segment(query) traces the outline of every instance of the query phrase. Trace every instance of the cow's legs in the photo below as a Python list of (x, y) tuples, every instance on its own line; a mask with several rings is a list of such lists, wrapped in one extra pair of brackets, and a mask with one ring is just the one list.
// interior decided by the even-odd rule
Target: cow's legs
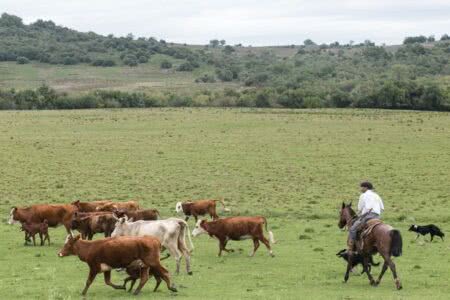
[(266, 246), (269, 251), (270, 256), (274, 257), (274, 255), (269, 242), (264, 236), (262, 233), (261, 236), (259, 238), (260, 241)]
[(260, 244), (258, 239), (255, 238), (253, 239), (254, 247), (252, 254), (251, 252), (249, 256), (252, 257), (253, 257), (255, 253), (259, 247)]
[(115, 289), (125, 289), (125, 287), (118, 285), (113, 284), (111, 281), (111, 271), (106, 271), (104, 272), (104, 276), (105, 284), (106, 284), (114, 288)]
[(140, 282), (134, 293), (134, 295), (138, 295), (140, 292), (142, 288), (148, 280), (149, 276), (149, 267), (145, 266), (147, 267), (143, 267), (141, 270)]
[(48, 233), (47, 231), (46, 238), (48, 242), (49, 247), (50, 245), (50, 238)]
[(35, 238), (35, 234), (33, 234), (32, 237), (33, 245), (36, 246)]
[(89, 273), (88, 278), (86, 282), (85, 287), (82, 292), (83, 297), (85, 295), (86, 295), (88, 289), (90, 285), (91, 285), (95, 278), (97, 274), (97, 271), (91, 268)]
[(160, 277), (156, 275), (155, 276), (156, 284), (154, 289), (153, 292), (156, 292), (160, 285), (162, 281), (161, 277)]
[(175, 239), (175, 243), (171, 242), (168, 246), (167, 244), (167, 249), (169, 252), (171, 256), (173, 256), (176, 261), (176, 274), (179, 274), (180, 270), (181, 261), (182, 255), (178, 249), (178, 244), (176, 240)]
[[(159, 264), (154, 264), (150, 267), (154, 276), (158, 283), (158, 277), (160, 281), (161, 279), (165, 281), (169, 290), (173, 292), (177, 292), (177, 289), (171, 285), (169, 274), (169, 273), (162, 265), (158, 263)], [(154, 292), (158, 288), (159, 284), (156, 285)]]

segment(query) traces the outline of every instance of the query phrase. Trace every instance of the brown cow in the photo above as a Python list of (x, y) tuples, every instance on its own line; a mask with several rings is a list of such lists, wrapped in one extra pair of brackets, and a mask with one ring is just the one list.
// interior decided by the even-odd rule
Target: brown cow
[(160, 256), (161, 244), (158, 239), (150, 236), (140, 237), (122, 237), (108, 238), (92, 241), (81, 240), (79, 235), (75, 237), (69, 235), (63, 247), (58, 254), (59, 258), (71, 255), (77, 255), (80, 259), (88, 264), (90, 271), (85, 287), (82, 292), (82, 296), (86, 295), (88, 289), (98, 273), (103, 272), (105, 283), (116, 289), (125, 289), (120, 285), (116, 285), (111, 282), (111, 269), (126, 268), (136, 260), (140, 259), (143, 263), (143, 268), (140, 274), (140, 283), (134, 293), (137, 296), (149, 278), (149, 269), (151, 268), (153, 273), (155, 273), (165, 281), (169, 290), (176, 292), (177, 290), (171, 285), (170, 281), (169, 272), (160, 264)]
[(146, 210), (142, 210), (130, 211), (120, 210), (114, 211), (114, 214), (119, 218), (126, 216), (129, 218), (127, 219), (133, 219), (133, 221), (142, 220), (157, 220), (160, 216), (159, 211), (155, 209), (144, 209)]
[[(219, 252), (218, 256), (221, 256), (222, 251), (233, 252), (234, 250), (230, 249), (226, 249), (226, 245), (229, 240), (237, 240), (252, 239), (254, 244), (254, 249), (250, 256), (254, 256), (255, 253), (259, 246), (259, 240), (269, 249), (269, 254), (273, 257), (274, 255), (270, 246), (270, 243), (274, 244), (275, 242), (274, 237), (272, 232), (267, 230), (267, 221), (265, 217), (255, 216), (257, 217), (232, 217), (215, 220), (209, 222), (205, 220), (199, 220), (196, 225), (192, 233), (193, 236), (197, 236), (205, 233), (217, 238), (219, 241)], [(263, 230), (263, 226), (264, 226), (269, 235), (269, 241), (264, 237)]]
[(40, 240), (40, 244), (42, 247), (45, 243), (45, 239), (46, 240), (48, 241), (48, 245), (50, 245), (50, 238), (48, 232), (48, 224), (47, 220), (45, 220), (41, 223), (22, 223), (22, 225), (21, 230), (25, 232), (25, 246), (31, 237), (33, 241), (33, 245), (36, 246), (35, 237), (36, 234), (39, 234)]
[(76, 209), (76, 207), (70, 204), (39, 204), (26, 207), (12, 207), (10, 214), (10, 218), (7, 224), (13, 224), (18, 222), (23, 223), (40, 223), (47, 219), (48, 227), (55, 227), (61, 224), (66, 228), (67, 233), (70, 233), (72, 214)]
[(77, 207), (79, 212), (95, 212), (97, 208), (97, 207), (110, 203), (112, 203), (112, 201), (108, 200), (102, 200), (87, 202), (82, 202), (79, 200), (72, 202), (71, 204)]
[(224, 211), (230, 211), (225, 205), (223, 199), (217, 200), (199, 200), (191, 202), (178, 202), (176, 205), (176, 213), (182, 213), (186, 216), (185, 219), (187, 221), (191, 215), (194, 217), (197, 223), (198, 216), (203, 216), (209, 214), (212, 218), (214, 220), (218, 219), (219, 217), (216, 212), (216, 202), (219, 201), (223, 205)]
[(128, 201), (126, 202), (112, 202), (101, 205), (100, 205), (95, 209), (98, 211), (109, 211), (111, 212), (119, 210), (132, 211), (139, 210), (139, 204), (135, 201)]
[(116, 219), (111, 212), (89, 212), (91, 213), (74, 212), (71, 225), (71, 228), (79, 231), (83, 239), (87, 239), (92, 240), (94, 234), (99, 233), (104, 233), (105, 237), (110, 237), (115, 228)]

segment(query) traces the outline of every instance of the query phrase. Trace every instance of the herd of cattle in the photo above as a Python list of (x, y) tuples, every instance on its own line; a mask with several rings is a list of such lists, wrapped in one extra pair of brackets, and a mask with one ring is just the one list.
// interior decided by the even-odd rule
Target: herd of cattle
[[(107, 200), (87, 202), (75, 201), (69, 204), (38, 204), (25, 207), (12, 207), (8, 224), (20, 223), (25, 235), (25, 245), (32, 239), (35, 246), (35, 235), (39, 234), (42, 246), (46, 239), (50, 245), (48, 228), (63, 225), (68, 233), (65, 243), (58, 255), (62, 257), (70, 255), (75, 255), (89, 266), (89, 274), (82, 295), (85, 294), (98, 273), (104, 273), (105, 283), (116, 289), (126, 289), (126, 284), (131, 280), (130, 293), (139, 278), (139, 284), (133, 294), (138, 294), (151, 275), (156, 279), (155, 292), (164, 279), (170, 291), (177, 291), (170, 279), (169, 272), (161, 265), (160, 261), (171, 256), (176, 260), (176, 274), (180, 271), (181, 259), (185, 258), (187, 274), (191, 275), (191, 254), (194, 249), (187, 221), (191, 215), (195, 218), (196, 224), (192, 232), (193, 237), (204, 233), (219, 240), (219, 257), (223, 251), (230, 252), (225, 246), (229, 240), (253, 239), (254, 247), (251, 256), (255, 254), (261, 241), (267, 248), (272, 257), (271, 243), (275, 243), (273, 233), (268, 230), (266, 217), (235, 217), (219, 218), (216, 212), (216, 202), (221, 202), (225, 211), (229, 211), (222, 200), (202, 200), (175, 204), (176, 212), (185, 216), (185, 220), (178, 218), (161, 219), (157, 209), (141, 209), (136, 201), (116, 202)], [(111, 283), (111, 273), (112, 269), (125, 269), (128, 275), (121, 286)], [(97, 233), (103, 233), (105, 238), (92, 241), (93, 236)], [(212, 221), (198, 220), (198, 216), (211, 215)], [(269, 240), (263, 235), (264, 228), (268, 232)], [(167, 255), (161, 259), (160, 253), (167, 250)], [(74, 230), (79, 231), (80, 235), (73, 235)], [(186, 235), (189, 242), (189, 248), (186, 242)]]

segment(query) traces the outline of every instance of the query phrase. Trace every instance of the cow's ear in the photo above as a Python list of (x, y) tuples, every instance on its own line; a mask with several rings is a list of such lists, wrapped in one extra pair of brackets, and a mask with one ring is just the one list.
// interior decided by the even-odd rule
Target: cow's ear
[(80, 200), (77, 200), (72, 203), (74, 205), (78, 205), (80, 202)]
[(346, 206), (345, 202), (342, 202), (342, 208), (343, 210)]
[(74, 241), (75, 241), (79, 240), (81, 236), (78, 234), (79, 235), (75, 236)]

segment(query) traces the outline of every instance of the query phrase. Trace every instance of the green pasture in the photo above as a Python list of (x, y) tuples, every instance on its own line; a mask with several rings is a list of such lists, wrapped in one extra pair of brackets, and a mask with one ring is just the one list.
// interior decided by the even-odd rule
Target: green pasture
[[(174, 216), (176, 201), (223, 196), (233, 211), (229, 215), (265, 215), (278, 243), (273, 246), (276, 257), (271, 259), (262, 245), (254, 258), (247, 257), (253, 245), (251, 241), (231, 242), (230, 247), (238, 251), (218, 258), (218, 241), (204, 235), (194, 239), (193, 276), (183, 273), (171, 276), (180, 293), (173, 294), (162, 285), (157, 293), (152, 293), (154, 280), (150, 280), (138, 298), (167, 299), (448, 299), (450, 294), (450, 244), (439, 240), (429, 243), (406, 231), (411, 223), (437, 223), (450, 237), (450, 113), (373, 110), (308, 110), (190, 109), (167, 109), (0, 112), (0, 237), (0, 299), (79, 299), (88, 273), (87, 265), (75, 257), (57, 258), (65, 236), (63, 227), (50, 230), (52, 246), (23, 246), (23, 234), (18, 227), (6, 224), (10, 207), (37, 203), (66, 203), (76, 200), (112, 199), (119, 200), (137, 199), (144, 207), (159, 209), (164, 217)], [(403, 236), (404, 256), (395, 259), (404, 290), (396, 290), (389, 270), (378, 288), (370, 287), (366, 276), (352, 275), (347, 285), (342, 283), (345, 266), (334, 254), (345, 247), (346, 234), (338, 229), (338, 209), (342, 201), (358, 200), (358, 182), (370, 179), (385, 202), (385, 220), (400, 230)], [(16, 80), (18, 75), (37, 79), (71, 76), (65, 67), (54, 67), (46, 74), (47, 67), (9, 64), (10, 75), (0, 72), (2, 79)], [(107, 287), (99, 274), (88, 292), (88, 299), (134, 299), (130, 294)], [(91, 68), (97, 72), (105, 72), (113, 82), (116, 76), (132, 83), (132, 78), (117, 73), (119, 68)], [(79, 65), (78, 77), (89, 82), (89, 67)], [(113, 282), (121, 282), (125, 274), (113, 273)], [(163, 262), (172, 272), (176, 265), (170, 259)], [(373, 267), (373, 274), (378, 275), (381, 267)]]

